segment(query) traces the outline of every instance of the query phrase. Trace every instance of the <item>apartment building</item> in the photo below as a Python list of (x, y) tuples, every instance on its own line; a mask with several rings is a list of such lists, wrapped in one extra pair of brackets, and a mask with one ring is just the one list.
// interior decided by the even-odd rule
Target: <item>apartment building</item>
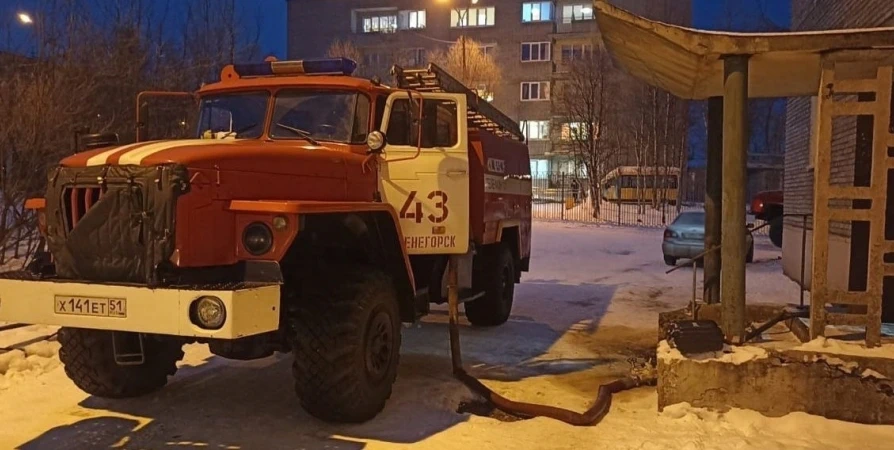
[[(814, 169), (811, 145), (817, 102), (812, 98), (793, 98), (788, 100), (786, 122), (784, 189), (785, 213), (795, 215), (812, 214), (814, 202)], [(792, 31), (811, 31), (829, 29), (886, 27), (894, 26), (894, 4), (889, 0), (792, 0)], [(874, 124), (871, 117), (841, 117), (836, 119), (833, 130), (831, 179), (834, 184), (853, 185), (857, 177), (858, 184), (867, 182), (870, 163), (867, 135), (871, 135)], [(829, 282), (858, 291), (867, 283), (866, 253), (868, 248), (868, 230), (861, 223), (833, 222), (830, 231), (829, 253), (830, 257)], [(805, 231), (802, 217), (792, 216), (785, 218), (783, 244), (783, 267), (786, 274), (795, 281), (800, 281), (801, 249), (802, 234), (806, 232), (806, 261), (810, 262), (812, 257), (812, 221), (809, 217)], [(894, 322), (894, 278), (885, 277), (883, 315), (884, 322)], [(891, 228), (894, 211), (889, 198), (887, 239), (892, 239)], [(808, 264), (802, 284), (809, 288), (811, 268)], [(888, 195), (894, 195), (894, 185), (889, 182)]]
[[(445, 49), (464, 36), (482, 44), (482, 51), (492, 56), (501, 69), (503, 79), (495, 86), (477, 86), (496, 106), (519, 123), (529, 141), (533, 172), (538, 173), (572, 169), (567, 147), (561, 144), (563, 131), (574, 125), (565, 123), (550, 94), (554, 83), (568, 63), (591, 52), (598, 35), (592, 0), (529, 1), (518, 0), (288, 0), (288, 54), (290, 58), (305, 58), (325, 55), (329, 47), (336, 41), (350, 41), (360, 51), (365, 75), (385, 75), (392, 64), (419, 66), (426, 64), (429, 53)], [(637, 13), (677, 23), (689, 23), (691, 14), (690, 0), (619, 0), (614, 2)]]

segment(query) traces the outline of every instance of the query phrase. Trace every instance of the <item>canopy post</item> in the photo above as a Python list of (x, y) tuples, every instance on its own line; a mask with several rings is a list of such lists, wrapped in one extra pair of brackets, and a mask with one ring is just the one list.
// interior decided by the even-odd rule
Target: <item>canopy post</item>
[(723, 177), (722, 195), (721, 258), (721, 305), (722, 312), (721, 323), (725, 336), (731, 342), (738, 343), (743, 341), (745, 328), (745, 306), (746, 232), (745, 202), (747, 153), (749, 138), (748, 115), (748, 91), (749, 55), (731, 55), (724, 58), (723, 137), (722, 173)]

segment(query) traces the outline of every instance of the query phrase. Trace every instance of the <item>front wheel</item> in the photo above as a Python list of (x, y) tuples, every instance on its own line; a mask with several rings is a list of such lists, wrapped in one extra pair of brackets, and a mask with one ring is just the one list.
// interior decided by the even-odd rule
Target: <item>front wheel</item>
[(514, 258), (512, 252), (504, 245), (497, 248), (486, 249), (483, 253), (481, 260), (473, 275), (473, 283), (479, 291), (484, 291), (484, 296), (478, 299), (464, 304), (465, 314), (471, 324), (477, 326), (495, 326), (503, 324), (509, 319), (513, 303), (516, 275)]
[(177, 371), (177, 363), (184, 355), (181, 342), (170, 339), (144, 335), (142, 341), (144, 361), (140, 364), (120, 365), (116, 363), (112, 331), (69, 328), (61, 328), (58, 337), (61, 346), (59, 356), (64, 366), (65, 373), (80, 389), (89, 394), (106, 398), (125, 398), (146, 395), (165, 386), (169, 377)]
[(309, 279), (293, 313), (294, 355), (293, 372), (296, 392), (304, 409), (310, 414), (322, 420), (333, 422), (359, 423), (373, 418), (383, 409), (392, 392), (392, 386), (396, 379), (401, 339), (400, 317), (396, 294), (390, 277), (373, 269), (350, 270), (330, 274), (340, 278), (331, 282), (318, 279)]

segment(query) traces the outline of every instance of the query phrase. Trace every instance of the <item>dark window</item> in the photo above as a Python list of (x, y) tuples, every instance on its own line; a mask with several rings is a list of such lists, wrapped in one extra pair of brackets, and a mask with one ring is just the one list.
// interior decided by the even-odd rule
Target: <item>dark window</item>
[(674, 222), (674, 224), (687, 225), (704, 225), (705, 221), (705, 216), (704, 212), (682, 212), (677, 218)]
[(266, 116), (268, 102), (270, 95), (266, 92), (245, 93), (216, 95), (203, 98), (201, 105), (201, 110), (197, 137), (204, 138), (218, 138), (222, 137), (235, 138), (258, 138), (262, 134)]
[[(422, 116), (421, 120), (422, 134), (421, 146), (425, 148), (444, 147), (453, 147), (458, 142), (457, 115), (457, 107), (455, 101), (427, 99), (422, 104)], [(407, 99), (398, 99), (393, 102), (387, 133), (388, 143), (393, 145), (416, 146), (419, 141), (418, 131), (420, 122), (419, 117), (419, 99), (415, 97), (412, 103)]]
[(369, 100), (364, 95), (347, 91), (325, 91), (305, 89), (282, 91), (277, 95), (270, 133), (271, 137), (277, 139), (299, 139), (298, 133), (306, 132), (315, 140), (349, 143), (361, 143), (365, 141), (368, 125)]

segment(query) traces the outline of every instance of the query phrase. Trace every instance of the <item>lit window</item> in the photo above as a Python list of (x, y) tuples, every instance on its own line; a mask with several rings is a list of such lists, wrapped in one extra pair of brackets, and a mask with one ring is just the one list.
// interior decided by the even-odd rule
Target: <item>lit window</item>
[(451, 22), (450, 27), (455, 28), (493, 26), (495, 23), (495, 7), (480, 7), (478, 8), (456, 8), (451, 11)]
[(549, 120), (530, 120), (528, 121), (521, 121), (520, 125), (521, 127), (521, 131), (528, 140), (545, 140), (549, 138)]
[(570, 45), (561, 45), (561, 59), (563, 63), (567, 63), (576, 60), (592, 57), (593, 47), (591, 44), (570, 44)]
[(542, 1), (538, 2), (525, 2), (522, 6), (522, 22), (529, 22), (550, 21), (552, 18), (553, 5), (551, 1)]
[(521, 82), (521, 101), (536, 101), (549, 100), (549, 82), (545, 81), (540, 81), (536, 82)]
[(586, 139), (588, 131), (587, 128), (583, 122), (567, 122), (562, 124), (561, 129), (561, 133), (560, 135), (562, 140), (568, 141), (575, 139), (579, 140)]
[(397, 30), (397, 15), (387, 15), (383, 16), (367, 17), (363, 18), (363, 32), (366, 33), (380, 33), (378, 32), (392, 33)]
[(399, 29), (422, 29), (426, 28), (426, 10), (409, 10), (399, 12)]
[(550, 61), (550, 42), (527, 42), (521, 44), (521, 61), (527, 62), (540, 61)]
[(582, 4), (566, 5), (563, 8), (562, 23), (570, 23), (573, 21), (590, 20), (594, 19), (594, 13), (592, 3), (580, 3)]
[(475, 91), (478, 96), (486, 101), (491, 102), (493, 101), (494, 95), (492, 91), (488, 89), (487, 84), (479, 83), (476, 87)]

